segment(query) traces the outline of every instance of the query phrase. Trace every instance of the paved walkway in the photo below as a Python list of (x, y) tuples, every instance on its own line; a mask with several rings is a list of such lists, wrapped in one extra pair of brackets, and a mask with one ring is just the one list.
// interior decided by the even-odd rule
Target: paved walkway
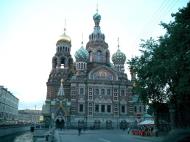
[(129, 134), (128, 136), (127, 131), (115, 130), (92, 130), (82, 131), (81, 135), (79, 136), (77, 130), (66, 130), (60, 131), (62, 130), (56, 130), (55, 133), (55, 138), (56, 142), (93, 142), (124, 142), (128, 141), (135, 142), (161, 142), (163, 138), (164, 137), (154, 137), (140, 136), (136, 136)]

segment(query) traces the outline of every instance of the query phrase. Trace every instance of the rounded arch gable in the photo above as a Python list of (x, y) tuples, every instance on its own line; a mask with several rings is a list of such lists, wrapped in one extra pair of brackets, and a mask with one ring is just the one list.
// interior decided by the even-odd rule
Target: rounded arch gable
[(118, 80), (118, 76), (116, 72), (115, 72), (110, 68), (105, 66), (102, 66), (98, 67), (90, 71), (88, 75), (88, 78), (94, 80)]

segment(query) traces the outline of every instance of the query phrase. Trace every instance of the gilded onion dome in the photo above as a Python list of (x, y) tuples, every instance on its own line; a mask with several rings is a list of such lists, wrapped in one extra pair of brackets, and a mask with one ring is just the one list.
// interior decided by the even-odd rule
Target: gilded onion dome
[(126, 60), (126, 57), (124, 53), (119, 50), (121, 49), (118, 49), (116, 53), (113, 54), (112, 59), (113, 63), (116, 64), (124, 64)]
[(60, 39), (56, 42), (62, 41), (65, 42), (69, 42), (70, 43), (71, 42), (71, 38), (67, 35), (66, 35), (65, 31), (59, 38)]
[(65, 42), (71, 44), (71, 39), (66, 33), (66, 28), (64, 28), (64, 32), (59, 38), (57, 42), (57, 44), (60, 43), (64, 43)]
[(82, 41), (82, 45), (80, 49), (75, 52), (75, 57), (77, 62), (83, 61), (81, 62), (87, 62), (89, 55), (88, 51), (83, 47), (83, 43)]

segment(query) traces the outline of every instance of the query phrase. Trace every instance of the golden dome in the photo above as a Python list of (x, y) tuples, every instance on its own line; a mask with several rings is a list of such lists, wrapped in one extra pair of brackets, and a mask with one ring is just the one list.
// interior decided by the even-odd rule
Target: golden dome
[(65, 32), (60, 36), (58, 41), (64, 41), (71, 42), (71, 38), (67, 35), (66, 34)]

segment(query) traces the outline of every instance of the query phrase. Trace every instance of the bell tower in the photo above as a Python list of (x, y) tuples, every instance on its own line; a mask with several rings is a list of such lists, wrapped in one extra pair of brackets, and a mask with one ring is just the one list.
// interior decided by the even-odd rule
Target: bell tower
[(89, 35), (89, 40), (86, 46), (86, 50), (87, 50), (89, 54), (88, 61), (90, 63), (108, 64), (110, 64), (110, 53), (108, 48), (108, 44), (105, 41), (105, 36), (101, 31), (100, 24), (101, 16), (98, 12), (98, 9), (94, 16), (93, 15), (94, 24), (95, 24), (93, 32)]
[[(56, 52), (53, 57), (52, 60), (52, 69), (49, 76), (47, 84), (47, 94), (46, 99), (51, 100), (58, 97), (57, 96), (57, 95), (60, 84), (61, 79), (64, 79), (65, 81), (64, 85), (65, 91), (65, 95), (68, 96), (70, 91), (70, 89), (69, 91), (70, 86), (69, 82), (68, 82), (73, 74), (74, 70), (73, 65), (73, 59), (70, 53), (71, 51), (71, 39), (66, 33), (66, 28), (64, 28), (64, 32), (59, 38), (56, 44)], [(69, 89), (66, 89), (67, 88)]]

